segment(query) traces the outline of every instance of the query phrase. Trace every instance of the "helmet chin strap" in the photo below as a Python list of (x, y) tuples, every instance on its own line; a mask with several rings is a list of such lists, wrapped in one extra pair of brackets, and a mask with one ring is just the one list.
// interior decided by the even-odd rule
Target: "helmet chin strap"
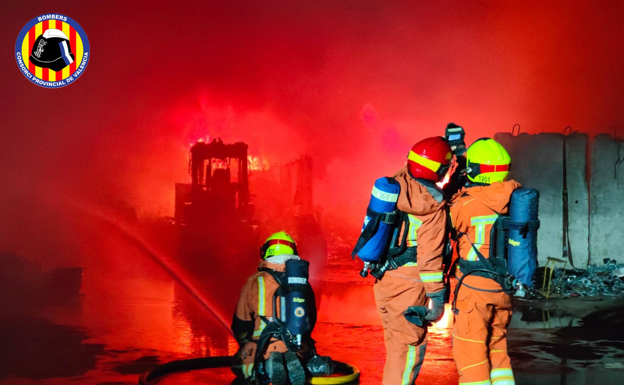
[(486, 186), (490, 186), (490, 184), (486, 183), (479, 182), (475, 182), (468, 180), (467, 181), (465, 184), (465, 187), (469, 187)]
[(441, 164), (437, 172), (435, 173), (438, 175), (439, 179), (442, 179), (446, 174), (449, 170), (451, 166), (449, 163), (449, 165), (445, 165)]

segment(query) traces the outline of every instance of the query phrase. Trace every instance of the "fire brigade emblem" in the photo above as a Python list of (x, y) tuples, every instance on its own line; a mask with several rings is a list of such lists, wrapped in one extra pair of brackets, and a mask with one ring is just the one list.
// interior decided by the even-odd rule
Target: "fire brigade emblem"
[(300, 318), (304, 316), (305, 314), (305, 309), (304, 311), (303, 307), (297, 307), (294, 312), (295, 316), (299, 317)]
[(64, 15), (58, 14), (45, 14), (34, 18), (22, 28), (16, 42), (15, 53), (18, 66), (25, 77), (33, 83), (46, 88), (59, 88), (70, 84), (83, 74), (89, 61), (90, 51), (89, 41), (82, 27), (72, 19)]

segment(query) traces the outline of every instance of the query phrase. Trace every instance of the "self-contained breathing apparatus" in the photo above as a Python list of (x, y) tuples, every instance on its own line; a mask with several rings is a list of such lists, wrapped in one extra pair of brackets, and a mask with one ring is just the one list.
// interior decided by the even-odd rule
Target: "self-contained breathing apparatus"
[[(380, 279), (386, 271), (393, 270), (409, 262), (416, 262), (416, 247), (407, 247), (408, 230), (410, 225), (407, 213), (398, 210), (397, 203), (400, 191), (400, 185), (395, 179), (388, 177), (383, 177), (376, 180), (373, 188), (361, 234), (352, 252), (352, 258), (358, 257), (365, 263), (360, 275), (364, 278), (370, 273), (375, 279)], [(415, 179), (423, 185), (434, 198), (439, 201), (443, 201), (443, 193), (434, 183), (420, 178)]]
[[(260, 316), (265, 326), (257, 342), (254, 370), (256, 379), (261, 384), (268, 383), (268, 377), (264, 365), (263, 355), (267, 346), (273, 340), (282, 340), (290, 352), (299, 352), (304, 348), (308, 349), (306, 354), (311, 357), (308, 363), (308, 371), (313, 375), (328, 375), (332, 372), (327, 368), (331, 366), (331, 359), (317, 355), (314, 346), (314, 342), (310, 336), (316, 322), (317, 316), (314, 293), (309, 283), (309, 262), (304, 260), (292, 259), (285, 262), (285, 272), (280, 272), (270, 269), (260, 269), (272, 276), (279, 285), (273, 296), (273, 312), (272, 317)], [(328, 365), (319, 365), (317, 361), (322, 361)], [(312, 368), (311, 363), (316, 364), (320, 368)], [(278, 313), (278, 298), (280, 311)]]
[(519, 188), (512, 193), (509, 208), (509, 215), (499, 215), (492, 227), (490, 234), (490, 241), (489, 258), (486, 258), (472, 242), (466, 233), (459, 232), (454, 236), (458, 246), (460, 238), (464, 237), (470, 244), (478, 259), (477, 261), (469, 261), (459, 257), (458, 265), (463, 275), (459, 278), (454, 291), (453, 312), (457, 314), (456, 303), (460, 287), (467, 276), (473, 275), (492, 279), (500, 285), (501, 289), (489, 290), (472, 287), (473, 289), (490, 292), (504, 292), (512, 295), (516, 290), (532, 287), (532, 279), (537, 266), (537, 231), (540, 225), (538, 217), (539, 201), (539, 191), (532, 188)]

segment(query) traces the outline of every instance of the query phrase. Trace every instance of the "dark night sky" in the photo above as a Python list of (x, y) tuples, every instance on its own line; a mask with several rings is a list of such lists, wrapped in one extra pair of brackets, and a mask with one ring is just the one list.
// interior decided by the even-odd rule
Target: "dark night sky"
[[(319, 202), (328, 206), (352, 201), (362, 211), (373, 180), (400, 167), (411, 144), (426, 136), (441, 134), (447, 122), (454, 121), (468, 128), (469, 140), (507, 130), (519, 122), (524, 132), (562, 131), (567, 125), (584, 132), (603, 132), (623, 127), (624, 1), (437, 1), (247, 1), (54, 1), (4, 1), (0, 7), (2, 48), (0, 88), (4, 94), (0, 117), (0, 176), (6, 198), (27, 192), (59, 191), (88, 197), (133, 195), (138, 202), (155, 203), (171, 211), (173, 183), (186, 177), (186, 150), (190, 141), (208, 135), (249, 142), (252, 154), (262, 154), (272, 163), (284, 161), (309, 152), (316, 160)], [(89, 37), (92, 57), (84, 74), (76, 83), (53, 91), (30, 84), (20, 73), (12, 52), (19, 30), (33, 17), (50, 12), (65, 14), (80, 23)]]

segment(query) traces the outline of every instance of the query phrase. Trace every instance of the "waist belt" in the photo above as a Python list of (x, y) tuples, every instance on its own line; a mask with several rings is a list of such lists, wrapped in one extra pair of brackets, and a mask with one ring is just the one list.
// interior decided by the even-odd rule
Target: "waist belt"
[(476, 270), (490, 270), (480, 262), (482, 261), (470, 261), (460, 258), (458, 264), (458, 266), (463, 275), (469, 273), (472, 275), (492, 279), (496, 280), (497, 276), (495, 275), (480, 271), (476, 271), (472, 273), (469, 272)]
[(395, 263), (397, 268), (405, 265), (408, 263), (416, 263), (417, 261), (417, 247), (409, 247), (402, 253), (398, 255), (393, 257), (393, 259)]

